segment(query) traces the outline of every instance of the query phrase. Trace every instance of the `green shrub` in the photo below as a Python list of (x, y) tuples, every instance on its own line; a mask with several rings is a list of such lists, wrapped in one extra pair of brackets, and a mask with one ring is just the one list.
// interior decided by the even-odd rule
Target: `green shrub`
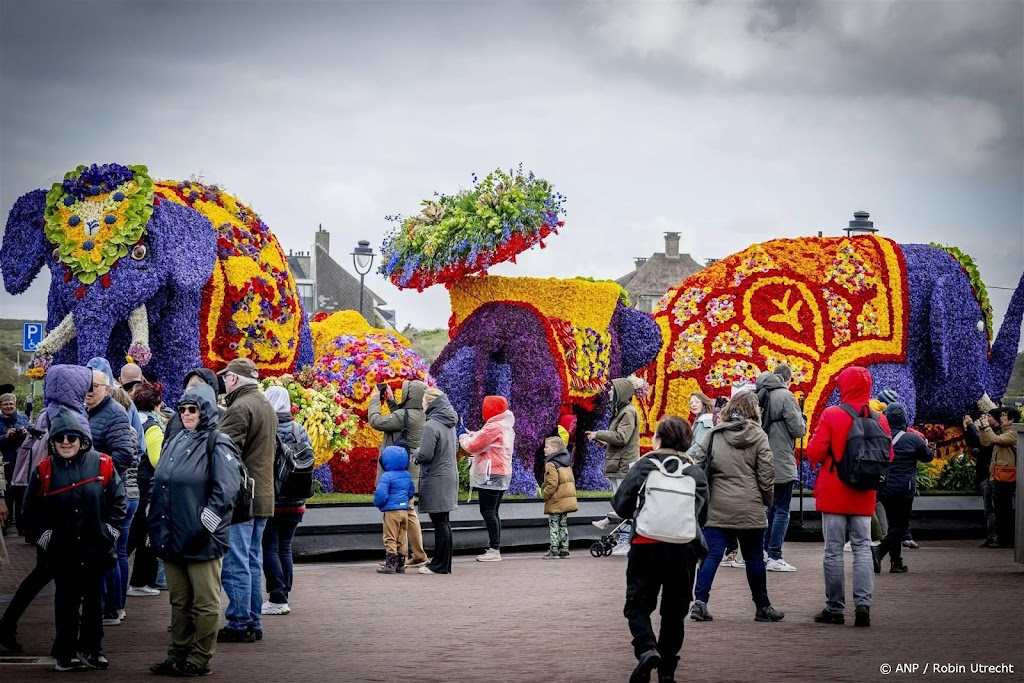
[(936, 488), (937, 481), (928, 464), (918, 461), (916, 465), (917, 476), (916, 474), (918, 492)]
[(939, 477), (938, 487), (943, 490), (957, 492), (973, 492), (976, 487), (975, 481), (976, 467), (964, 453), (948, 460)]

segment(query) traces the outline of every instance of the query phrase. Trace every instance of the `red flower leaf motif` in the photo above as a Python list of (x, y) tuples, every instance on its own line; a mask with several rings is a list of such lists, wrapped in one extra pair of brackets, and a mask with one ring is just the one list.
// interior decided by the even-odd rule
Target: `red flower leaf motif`
[(63, 279), (65, 283), (70, 281), (72, 273), (65, 265), (65, 271)]
[(80, 286), (76, 291), (75, 295), (77, 299), (81, 299), (85, 296), (86, 292), (86, 288), (84, 286)]
[(161, 204), (161, 200), (158, 196), (154, 196), (154, 202), (153, 200), (154, 206), (158, 206)]
[(109, 273), (102, 275), (101, 281), (101, 285), (105, 288), (109, 288), (111, 282), (110, 278)]

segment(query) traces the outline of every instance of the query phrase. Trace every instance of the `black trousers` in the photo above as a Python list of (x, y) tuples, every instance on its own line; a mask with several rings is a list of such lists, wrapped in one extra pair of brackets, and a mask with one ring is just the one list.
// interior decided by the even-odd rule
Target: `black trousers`
[(480, 512), (488, 532), (489, 540), (489, 547), (500, 551), (501, 533), (501, 523), (499, 515), (499, 509), (504, 494), (503, 490), (477, 489), (478, 499)]
[(439, 574), (451, 574), (453, 550), (451, 525), (448, 512), (442, 513), (429, 513), (429, 517), (434, 528), (434, 546), (433, 557), (427, 567), (432, 571)]
[(87, 654), (102, 654), (103, 629), (102, 624), (102, 600), (104, 567), (70, 566), (61, 568), (54, 577), (56, 591), (54, 602), (56, 636), (53, 649), (54, 656), (59, 659), (74, 657), (79, 652)]
[(902, 542), (909, 525), (911, 512), (914, 500), (913, 496), (901, 497), (879, 495), (879, 500), (885, 510), (888, 523), (888, 530), (886, 535), (879, 545), (877, 551), (880, 558), (884, 558), (888, 554), (894, 564), (901, 564)]
[(131, 523), (127, 545), (127, 553), (130, 557), (135, 552), (135, 559), (129, 583), (133, 587), (155, 586), (158, 572), (158, 558), (151, 548), (146, 546), (146, 539), (148, 535), (148, 529), (145, 511), (146, 503), (140, 502), (140, 506)]
[[(627, 586), (624, 613), (633, 637), (632, 644), (637, 658), (655, 646), (662, 658), (661, 673), (674, 673), (684, 637), (684, 622), (692, 602), (697, 560), (697, 556), (690, 544), (648, 543), (633, 543), (629, 552), (626, 576)], [(657, 604), (659, 592), (661, 596), (661, 616), (660, 635), (655, 639), (651, 616)]]
[(1015, 519), (1013, 505), (1013, 500), (1016, 489), (1016, 482), (997, 482), (993, 481), (995, 510), (997, 525), (997, 539), (999, 546), (1010, 547), (1014, 545), (1015, 537)]
[(51, 582), (54, 578), (52, 567), (43, 558), (41, 551), (37, 550), (37, 561), (35, 567), (20, 583), (3, 616), (3, 626), (7, 629), (16, 630), (18, 622), (31, 603), (43, 588)]

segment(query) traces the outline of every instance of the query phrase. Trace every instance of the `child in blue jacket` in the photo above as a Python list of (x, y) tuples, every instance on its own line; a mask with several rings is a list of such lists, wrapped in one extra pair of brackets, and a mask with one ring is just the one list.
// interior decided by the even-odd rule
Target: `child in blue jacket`
[(407, 548), (407, 526), (408, 512), (412, 507), (416, 491), (411, 477), (407, 470), (409, 462), (409, 454), (405, 448), (398, 446), (390, 446), (385, 448), (381, 456), (382, 475), (375, 490), (374, 505), (384, 513), (383, 526), (383, 538), (386, 551), (386, 565), (378, 568), (376, 572), (387, 574), (404, 573)]

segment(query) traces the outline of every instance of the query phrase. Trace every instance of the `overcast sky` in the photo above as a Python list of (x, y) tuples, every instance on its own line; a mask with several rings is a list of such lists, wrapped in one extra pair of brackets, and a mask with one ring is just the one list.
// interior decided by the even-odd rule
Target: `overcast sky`
[[(330, 231), (333, 258), (351, 269), (350, 248), (361, 238), (378, 245), (389, 226), (384, 215), (415, 213), (421, 199), (470, 184), (470, 174), (523, 163), (568, 197), (566, 226), (549, 244), (491, 272), (510, 275), (619, 277), (632, 270), (633, 258), (663, 250), (663, 231), (681, 231), (683, 248), (701, 262), (777, 236), (838, 235), (857, 209), (868, 210), (882, 234), (903, 243), (936, 241), (958, 245), (975, 257), (988, 286), (1015, 287), (1024, 266), (1024, 6), (1021, 1), (669, 3), (376, 2), (372, 3), (244, 2), (0, 2), (0, 202), (7, 210), (22, 193), (52, 184), (80, 163), (145, 163), (155, 178), (190, 178), (222, 185), (254, 208), (290, 250), (309, 250), (318, 223)], [(399, 326), (442, 327), (450, 314), (446, 291), (401, 292), (375, 274), (366, 282), (396, 309)], [(40, 277), (27, 295), (0, 294), (0, 317), (42, 318), (48, 277)], [(997, 324), (1011, 292), (991, 288)]]

